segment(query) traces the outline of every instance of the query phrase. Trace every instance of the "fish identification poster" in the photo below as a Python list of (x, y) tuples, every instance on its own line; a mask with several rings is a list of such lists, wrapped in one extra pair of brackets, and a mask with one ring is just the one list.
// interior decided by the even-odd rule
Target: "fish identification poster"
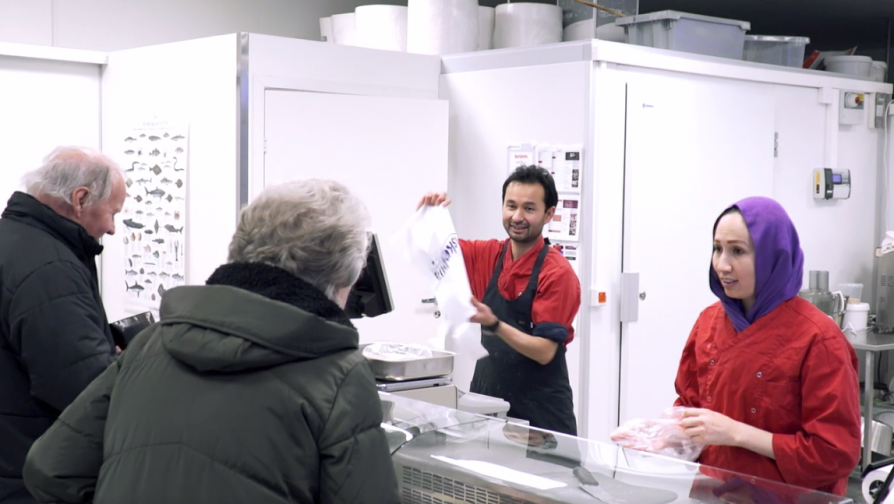
[(167, 290), (185, 284), (186, 232), (186, 213), (188, 142), (188, 126), (154, 119), (139, 123), (123, 137), (124, 153), (116, 153), (116, 158), (127, 160), (121, 167), (124, 172), (127, 194), (123, 211), (122, 239), (125, 247), (124, 271), (125, 281), (121, 288), (125, 291), (126, 308), (135, 313), (148, 310), (158, 311), (162, 297)]

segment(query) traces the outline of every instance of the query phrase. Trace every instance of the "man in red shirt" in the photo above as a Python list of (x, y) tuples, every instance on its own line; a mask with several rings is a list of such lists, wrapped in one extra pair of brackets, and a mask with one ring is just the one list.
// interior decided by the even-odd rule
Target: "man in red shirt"
[[(559, 199), (552, 176), (544, 169), (534, 166), (518, 167), (503, 184), (503, 224), (509, 236), (508, 240), (460, 240), (477, 312), (469, 321), (482, 324), (482, 344), (490, 354), (477, 362), (471, 392), (502, 398), (510, 403), (509, 416), (529, 421), (532, 426), (576, 436), (576, 423), (565, 355), (567, 345), (573, 338), (572, 323), (580, 307), (580, 283), (568, 261), (556, 250), (546, 245), (542, 236), (543, 228), (553, 217)], [(424, 196), (419, 205), (448, 205), (450, 201), (445, 193), (431, 193)]]

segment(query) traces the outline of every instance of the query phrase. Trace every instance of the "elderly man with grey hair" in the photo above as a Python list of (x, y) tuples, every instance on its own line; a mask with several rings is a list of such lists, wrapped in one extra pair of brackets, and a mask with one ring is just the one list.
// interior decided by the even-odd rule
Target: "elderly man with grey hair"
[(254, 503), (398, 504), (395, 472), (382, 426), (383, 414), (371, 369), (358, 347), (358, 334), (343, 310), (348, 293), (363, 269), (369, 245), (369, 216), (364, 205), (340, 183), (307, 179), (269, 188), (242, 212), (230, 246), (229, 263), (218, 268), (203, 286), (184, 286), (167, 291), (162, 300), (160, 321), (134, 338), (123, 355), (74, 402), (29, 452), (24, 473), (28, 488), (40, 502), (75, 502), (147, 504)]
[(109, 158), (94, 150), (76, 147), (61, 147), (49, 154), (41, 167), (25, 176), (26, 193), (14, 192), (0, 218), (0, 502), (7, 504), (34, 503), (22, 480), (22, 469), (26, 455), (32, 443), (49, 428), (63, 410), (114, 360), (115, 346), (100, 296), (97, 280), (96, 257), (103, 250), (97, 239), (115, 232), (114, 215), (121, 210), (125, 197), (123, 174)]

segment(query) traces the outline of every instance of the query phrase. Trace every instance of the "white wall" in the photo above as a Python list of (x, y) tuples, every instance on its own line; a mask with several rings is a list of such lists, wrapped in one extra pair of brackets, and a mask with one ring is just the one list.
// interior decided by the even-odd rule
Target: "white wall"
[[(585, 104), (589, 103), (589, 80), (591, 61), (541, 66), (533, 71), (529, 68), (511, 68), (482, 72), (450, 73), (441, 77), (441, 98), (450, 101), (450, 131), (448, 192), (453, 200), (450, 211), (460, 237), (471, 239), (503, 239), (507, 236), (502, 224), (502, 185), (508, 175), (507, 147), (521, 142), (588, 145), (589, 115)], [(586, 324), (587, 305), (583, 304), (580, 310), (575, 340), (568, 346), (567, 361), (579, 432), (586, 433), (586, 425), (581, 418), (581, 391), (580, 376), (583, 339), (587, 337)], [(585, 271), (581, 271), (581, 291), (589, 288)], [(589, 223), (581, 222), (581, 231), (586, 234)], [(588, 295), (582, 291), (584, 304)], [(586, 147), (584, 157), (591, 156)]]
[(831, 290), (836, 290), (839, 283), (860, 282), (868, 292), (873, 283), (871, 279), (876, 241), (877, 199), (876, 182), (878, 166), (877, 150), (879, 138), (876, 131), (864, 125), (840, 126), (838, 133), (838, 168), (851, 170), (852, 184), (851, 196), (848, 200), (819, 201), (812, 199), (811, 184), (813, 169), (823, 167), (823, 153), (826, 105), (818, 104), (817, 89), (780, 86), (771, 86), (776, 103), (776, 126), (780, 136), (779, 156), (776, 160), (774, 179), (774, 196), (786, 209), (798, 230), (805, 256), (804, 287), (808, 287), (808, 270), (829, 270)]
[(76, 145), (100, 148), (100, 66), (93, 64), (49, 61), (16, 57), (0, 56), (0, 147), (0, 207), (4, 207), (12, 192), (21, 188), (20, 181), (23, 174), (39, 166), (44, 157), (59, 145)]
[(52, 0), (0, 0), (0, 42), (8, 42), (49, 46), (53, 45), (53, 9)]
[[(238, 35), (227, 35), (205, 39), (111, 53), (102, 81), (102, 131), (104, 152), (123, 164), (124, 136), (136, 123), (156, 117), (170, 121), (182, 121), (189, 124), (189, 153), (187, 183), (186, 283), (203, 283), (215, 268), (226, 261), (227, 247), (235, 229), (237, 210), (237, 94), (236, 88)], [(117, 238), (108, 241), (103, 257), (103, 296), (110, 321), (129, 315), (124, 309), (124, 244)]]
[[(351, 12), (356, 6), (372, 2), (359, 0), (73, 0), (0, 0), (0, 42), (13, 42), (102, 51), (112, 51), (193, 39), (242, 31), (319, 40), (319, 18), (342, 12)], [(407, 3), (399, 0), (378, 0), (374, 3), (394, 4)]]

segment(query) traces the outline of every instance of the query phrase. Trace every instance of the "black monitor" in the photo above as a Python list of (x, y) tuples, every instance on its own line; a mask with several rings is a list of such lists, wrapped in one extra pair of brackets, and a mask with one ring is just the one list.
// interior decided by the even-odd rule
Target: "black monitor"
[(388, 285), (385, 269), (376, 235), (372, 232), (366, 265), (362, 271), (360, 276), (348, 295), (345, 311), (350, 318), (373, 317), (393, 311), (393, 305)]
[(154, 318), (151, 312), (145, 312), (109, 324), (116, 345), (122, 349), (126, 348), (134, 337), (155, 322)]

